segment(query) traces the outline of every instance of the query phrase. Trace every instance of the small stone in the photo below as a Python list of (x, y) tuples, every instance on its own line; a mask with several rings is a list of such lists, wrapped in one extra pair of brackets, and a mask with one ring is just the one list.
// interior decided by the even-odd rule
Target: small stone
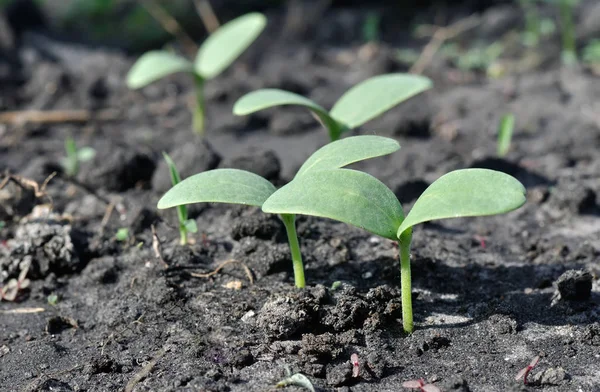
[(563, 381), (568, 379), (569, 377), (565, 370), (560, 367), (555, 368), (549, 368), (532, 376), (528, 379), (530, 384), (543, 386), (544, 385), (562, 385)]
[(254, 317), (256, 313), (252, 310), (250, 310), (244, 314), (241, 318), (241, 321), (245, 323), (250, 323), (252, 318)]
[(589, 299), (591, 295), (592, 285), (592, 276), (590, 272), (581, 270), (570, 270), (563, 273), (555, 282), (561, 300), (570, 300), (581, 301)]

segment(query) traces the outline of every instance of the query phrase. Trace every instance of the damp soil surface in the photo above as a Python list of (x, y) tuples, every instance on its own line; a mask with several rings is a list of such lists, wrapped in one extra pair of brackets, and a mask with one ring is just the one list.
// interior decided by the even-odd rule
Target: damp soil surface
[[(390, 186), (407, 210), (427, 185), (446, 172), (459, 168), (482, 167), (505, 171), (520, 180), (527, 189), (527, 204), (517, 211), (494, 217), (446, 220), (416, 227), (412, 251), (413, 290), (416, 331), (409, 337), (402, 332), (397, 244), (346, 225), (323, 219), (299, 217), (297, 226), (306, 267), (307, 289), (295, 289), (285, 231), (278, 219), (251, 208), (225, 205), (195, 205), (189, 210), (199, 229), (189, 246), (179, 246), (175, 211), (157, 211), (156, 202), (171, 184), (160, 152), (168, 151), (185, 177), (204, 170), (230, 166), (257, 172), (279, 186), (290, 180), (305, 158), (326, 142), (326, 134), (306, 111), (286, 107), (242, 118), (231, 115), (232, 104), (244, 93), (261, 87), (278, 87), (304, 94), (329, 107), (349, 86), (376, 74), (407, 70), (395, 57), (398, 42), (362, 45), (355, 36), (365, 11), (337, 9), (326, 12), (316, 30), (280, 34), (284, 14), (273, 11), (269, 30), (228, 72), (205, 86), (208, 111), (206, 138), (200, 139), (191, 132), (191, 81), (181, 74), (137, 91), (128, 91), (123, 80), (135, 57), (116, 50), (64, 43), (32, 34), (24, 37), (11, 49), (20, 63), (2, 62), (2, 110), (86, 110), (93, 118), (82, 122), (64, 113), (61, 121), (22, 121), (0, 126), (0, 169), (39, 183), (40, 187), (49, 174), (59, 171), (37, 194), (28, 183), (10, 181), (0, 191), (0, 281), (4, 286), (28, 264), (29, 287), (19, 292), (16, 300), (0, 302), (0, 391), (270, 391), (291, 372), (305, 375), (317, 391), (402, 391), (402, 382), (421, 378), (444, 391), (600, 391), (600, 81), (588, 68), (563, 68), (551, 43), (544, 50), (557, 56), (542, 66), (492, 80), (477, 72), (463, 73), (437, 56), (425, 71), (437, 86), (371, 122), (353, 134), (376, 134), (397, 138), (403, 147), (398, 153), (356, 165)], [(64, 140), (71, 134), (80, 146), (94, 147), (97, 155), (72, 180), (59, 172)], [(517, 126), (509, 155), (496, 157), (496, 126), (502, 114), (515, 113)], [(487, 10), (472, 36), (492, 34), (493, 21), (520, 13), (514, 6), (498, 6)], [(538, 355), (541, 362), (529, 373), (527, 386), (514, 377)], [(128, 239), (116, 240), (117, 229), (128, 228)], [(158, 258), (153, 248), (153, 226), (160, 243)], [(358, 377), (353, 376), (352, 354), (358, 354)]]

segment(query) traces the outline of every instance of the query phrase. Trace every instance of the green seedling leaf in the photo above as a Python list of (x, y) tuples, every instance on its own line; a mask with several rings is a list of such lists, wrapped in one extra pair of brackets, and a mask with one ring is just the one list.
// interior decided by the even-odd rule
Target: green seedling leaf
[(305, 107), (312, 111), (328, 129), (330, 125), (337, 128), (341, 126), (328, 114), (327, 110), (322, 107), (311, 100), (300, 95), (290, 92), (278, 89), (261, 89), (249, 93), (245, 95), (234, 104), (233, 113), (240, 116), (249, 114), (276, 106), (295, 105)]
[(186, 59), (166, 51), (150, 51), (141, 56), (133, 66), (128, 73), (126, 82), (129, 89), (135, 89), (143, 87), (170, 74), (181, 72), (187, 72), (191, 73), (194, 71), (193, 64)]
[(196, 58), (194, 67), (197, 74), (206, 79), (211, 79), (218, 75), (234, 61), (254, 41), (263, 30), (267, 22), (265, 16), (259, 13), (251, 13), (233, 20), (225, 24), (208, 37), (201, 46), (199, 50)]
[(77, 157), (80, 162), (84, 162), (92, 160), (95, 157), (96, 153), (95, 149), (94, 149), (90, 147), (83, 147), (77, 151)]
[(432, 220), (461, 217), (485, 216), (505, 213), (517, 209), (525, 203), (526, 199), (524, 186), (517, 180), (511, 176), (504, 173), (487, 169), (465, 169), (451, 172), (441, 177), (428, 187), (418, 199), (409, 213), (398, 229), (397, 233), (398, 237), (407, 229), (417, 224)]
[(129, 237), (129, 232), (128, 228), (119, 228), (116, 233), (115, 236), (116, 240), (119, 241), (123, 242), (127, 240)]
[(309, 379), (305, 376), (299, 373), (292, 375), (277, 383), (276, 386), (278, 388), (282, 388), (291, 385), (299, 386), (311, 392), (316, 392), (312, 384)]
[(377, 179), (365, 173), (348, 169), (315, 171), (303, 176), (298, 177), (271, 195), (263, 205), (263, 211), (267, 213), (288, 214), (302, 214), (329, 218), (357, 226), (377, 235), (397, 241), (396, 230), (404, 218), (402, 208), (397, 198), (391, 190)]
[(68, 177), (73, 177), (77, 174), (79, 166), (77, 150), (76, 141), (70, 136), (65, 139), (65, 149), (66, 157), (62, 159), (61, 163), (65, 173)]
[(421, 76), (406, 74), (387, 74), (374, 77), (366, 80), (353, 87), (344, 94), (336, 103), (330, 111), (330, 115), (337, 121), (343, 124), (350, 129), (356, 128), (409, 98), (426, 90), (432, 87), (432, 82), (427, 78)]
[(187, 231), (191, 233), (195, 233), (198, 231), (196, 221), (192, 219), (189, 219), (185, 221), (184, 225)]
[(508, 153), (511, 143), (514, 128), (515, 118), (513, 114), (505, 114), (501, 119), (498, 131), (498, 141), (497, 150), (498, 156), (503, 157)]
[(393, 139), (379, 136), (369, 135), (349, 137), (326, 145), (318, 150), (309, 157), (298, 171), (296, 177), (318, 170), (340, 168), (356, 162), (384, 155), (390, 154), (400, 149), (399, 143)]
[(158, 209), (170, 208), (179, 205), (203, 202), (232, 203), (261, 207), (264, 202), (276, 189), (269, 181), (255, 174), (237, 169), (216, 169), (188, 177), (172, 188), (158, 201)]
[(58, 296), (56, 293), (52, 293), (47, 297), (47, 301), (49, 305), (54, 306), (56, 306), (59, 300)]

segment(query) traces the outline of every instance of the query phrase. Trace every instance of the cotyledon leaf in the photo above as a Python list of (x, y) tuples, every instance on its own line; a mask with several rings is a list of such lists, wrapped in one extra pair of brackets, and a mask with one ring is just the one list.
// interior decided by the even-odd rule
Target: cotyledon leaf
[(186, 59), (166, 51), (156, 50), (158, 51), (150, 51), (142, 55), (131, 68), (127, 75), (126, 85), (131, 89), (135, 89), (143, 87), (170, 74), (181, 72), (193, 72), (193, 64)]
[(348, 137), (328, 144), (318, 150), (309, 157), (298, 171), (296, 177), (318, 170), (339, 168), (359, 161), (389, 154), (400, 149), (399, 143), (393, 139), (374, 135), (362, 135), (360, 136)]
[(265, 16), (259, 13), (249, 13), (233, 20), (223, 25), (213, 33), (204, 41), (199, 50), (195, 62), (195, 70), (198, 75), (205, 79), (211, 79), (219, 74), (241, 55), (254, 41), (263, 30), (266, 25), (267, 21)]
[(265, 213), (310, 215), (333, 219), (362, 228), (370, 232), (397, 241), (396, 232), (404, 217), (401, 205), (392, 191), (377, 179), (366, 173), (349, 169), (318, 170), (309, 174), (298, 177), (271, 195), (263, 205), (262, 209)]
[(234, 115), (247, 115), (262, 110), (277, 106), (290, 105), (296, 105), (306, 107), (320, 116), (329, 116), (325, 109), (311, 100), (300, 95), (287, 91), (279, 89), (260, 89), (246, 94), (236, 101), (233, 108)]
[(411, 97), (432, 87), (432, 82), (426, 77), (416, 75), (395, 73), (376, 76), (368, 79), (356, 85), (349, 90), (338, 100), (330, 111), (330, 115), (337, 121), (350, 129), (355, 128), (363, 124), (395, 106)]
[(185, 204), (204, 202), (231, 203), (261, 207), (266, 199), (277, 190), (268, 180), (253, 173), (236, 169), (216, 169), (191, 176), (183, 180), (168, 191), (158, 202), (158, 208), (163, 209)]
[(423, 222), (439, 219), (461, 217), (484, 216), (505, 213), (517, 209), (525, 203), (526, 199), (524, 186), (512, 176), (501, 172), (487, 169), (464, 169), (450, 172), (441, 177), (428, 187), (415, 203), (397, 231), (398, 236), (410, 227)]

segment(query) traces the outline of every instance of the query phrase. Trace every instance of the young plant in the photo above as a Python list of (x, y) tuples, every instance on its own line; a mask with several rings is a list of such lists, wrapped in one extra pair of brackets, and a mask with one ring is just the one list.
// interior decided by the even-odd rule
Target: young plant
[(412, 380), (403, 382), (402, 386), (405, 388), (412, 389), (418, 389), (422, 392), (441, 392), (441, 390), (436, 386), (435, 385), (426, 383), (423, 379), (420, 379), (416, 380)]
[(515, 118), (512, 112), (504, 115), (501, 119), (499, 126), (498, 132), (497, 147), (497, 152), (498, 156), (503, 157), (507, 154), (510, 148), (513, 133), (514, 129)]
[[(170, 208), (193, 203), (209, 202), (239, 204), (258, 207), (262, 207), (264, 202), (276, 191), (275, 186), (265, 179), (253, 173), (236, 169), (216, 169), (194, 175), (183, 180), (168, 191), (158, 202), (158, 209)], [(295, 178), (299, 178), (319, 170), (339, 168), (359, 161), (392, 153), (401, 147), (395, 140), (383, 137), (368, 135), (351, 137), (326, 145), (318, 150), (307, 159), (297, 173)], [(304, 268), (295, 226), (295, 213), (279, 215), (286, 229), (292, 258), (296, 287), (305, 288)]]
[(85, 147), (78, 149), (75, 140), (69, 136), (65, 141), (65, 149), (66, 155), (61, 161), (61, 165), (63, 168), (65, 174), (69, 177), (75, 177), (79, 170), (80, 163), (83, 162), (89, 161), (94, 158), (96, 152), (93, 148), (89, 147)]
[[(188, 219), (188, 213), (186, 205), (178, 205), (177, 208), (177, 213), (179, 222), (180, 240), (181, 245), (187, 245), (187, 232), (196, 233), (197, 231), (197, 226), (195, 220), (191, 219)], [(180, 176), (175, 164), (168, 154), (163, 152), (163, 155), (168, 165), (172, 183), (173, 187), (174, 186), (181, 182)]]
[(527, 366), (519, 371), (515, 378), (516, 382), (522, 378), (525, 385), (527, 384), (527, 379), (528, 375), (531, 371), (538, 363), (541, 357), (537, 356), (533, 358), (533, 360)]
[(166, 51), (151, 51), (144, 54), (133, 66), (127, 76), (127, 84), (130, 89), (137, 89), (143, 87), (170, 74), (181, 72), (189, 73), (194, 78), (196, 97), (196, 104), (193, 116), (193, 128), (201, 136), (204, 132), (204, 125), (205, 107), (203, 91), (204, 83), (217, 76), (236, 60), (255, 40), (267, 24), (265, 16), (259, 13), (250, 13), (224, 24), (207, 38), (200, 47), (193, 63), (186, 59)]
[(562, 52), (561, 57), (564, 65), (572, 65), (577, 63), (576, 40), (576, 36), (573, 13), (575, 7), (579, 0), (550, 0), (553, 2), (558, 2), (560, 22), (562, 46)]
[(393, 192), (380, 181), (366, 173), (348, 169), (336, 169), (314, 171), (308, 175), (297, 177), (269, 197), (262, 206), (263, 212), (282, 214), (303, 214), (329, 218), (350, 224), (399, 243), (403, 322), (404, 329), (408, 334), (413, 331), (413, 319), (411, 289), (410, 256), (410, 248), (412, 237), (412, 228), (417, 224), (433, 220), (458, 217), (482, 216), (504, 213), (520, 207), (525, 201), (525, 189), (521, 183), (507, 174), (487, 169), (471, 169), (457, 170), (444, 175), (428, 187), (415, 203), (409, 214), (405, 217), (402, 207)]
[(432, 84), (430, 80), (421, 76), (397, 73), (376, 76), (362, 82), (353, 87), (340, 97), (329, 112), (316, 103), (309, 99), (294, 93), (278, 89), (263, 89), (251, 92), (240, 98), (234, 105), (233, 112), (237, 115), (246, 115), (276, 106), (291, 105), (303, 106), (310, 110), (323, 126), (327, 129), (331, 141), (338, 140), (342, 133), (360, 126), (406, 100), (430, 88)]

